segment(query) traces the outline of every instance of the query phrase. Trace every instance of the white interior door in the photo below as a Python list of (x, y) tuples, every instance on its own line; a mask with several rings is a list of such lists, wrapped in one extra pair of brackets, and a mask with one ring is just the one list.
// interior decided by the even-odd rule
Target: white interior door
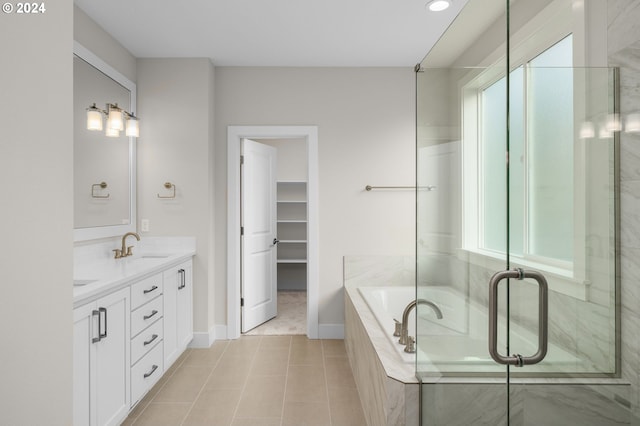
[(276, 248), (277, 236), (277, 206), (276, 202), (277, 187), (276, 182), (277, 152), (276, 148), (247, 139), (242, 139), (242, 154), (244, 159), (241, 171), (242, 201), (242, 224), (244, 231), (242, 238), (242, 286), (241, 290), (242, 304), (242, 333), (246, 332), (276, 316), (277, 312), (277, 252)]

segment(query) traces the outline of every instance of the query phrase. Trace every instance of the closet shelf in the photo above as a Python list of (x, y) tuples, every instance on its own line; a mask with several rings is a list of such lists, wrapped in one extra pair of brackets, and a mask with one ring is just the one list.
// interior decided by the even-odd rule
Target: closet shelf
[(277, 255), (278, 288), (289, 289), (306, 289), (307, 284), (308, 254), (308, 241), (307, 230), (308, 224), (307, 181), (278, 181), (277, 206), (277, 225), (279, 240)]

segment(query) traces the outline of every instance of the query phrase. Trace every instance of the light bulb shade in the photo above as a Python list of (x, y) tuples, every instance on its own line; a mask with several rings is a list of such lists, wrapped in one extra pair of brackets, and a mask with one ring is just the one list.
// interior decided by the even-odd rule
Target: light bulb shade
[(595, 136), (595, 127), (593, 123), (589, 121), (586, 121), (582, 123), (580, 127), (579, 138), (582, 139), (594, 138)]
[(109, 137), (113, 137), (115, 138), (120, 136), (120, 131), (116, 129), (108, 128), (107, 128), (105, 132), (106, 136)]
[(131, 116), (127, 118), (126, 125), (126, 136), (131, 137), (139, 137), (139, 125), (138, 120), (135, 116)]
[(437, 12), (442, 11), (450, 7), (450, 1), (448, 0), (434, 0), (430, 2), (429, 2), (427, 6), (431, 12), (432, 11)]
[(620, 119), (620, 115), (617, 113), (613, 113), (615, 114), (609, 114), (607, 117), (606, 126), (606, 130), (610, 132), (618, 132), (622, 130), (622, 124)]
[(87, 109), (87, 130), (94, 130), (101, 131), (103, 128), (102, 114), (100, 110), (95, 107), (95, 105)]
[(640, 113), (632, 113), (627, 116), (626, 124), (625, 128), (626, 132), (633, 133), (640, 133)]
[(119, 131), (124, 130), (123, 114), (121, 109), (116, 106), (118, 105), (108, 105), (108, 113), (107, 128), (117, 130)]
[(613, 137), (613, 132), (607, 128), (609, 127), (605, 125), (599, 129), (598, 137), (601, 139), (608, 139)]

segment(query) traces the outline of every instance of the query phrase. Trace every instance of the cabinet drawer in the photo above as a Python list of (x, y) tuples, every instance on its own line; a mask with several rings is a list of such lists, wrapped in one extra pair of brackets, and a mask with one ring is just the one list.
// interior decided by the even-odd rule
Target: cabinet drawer
[(131, 407), (160, 379), (163, 374), (163, 345), (156, 345), (150, 352), (139, 361), (136, 365), (131, 368)]
[(140, 307), (131, 313), (131, 336), (134, 337), (143, 330), (155, 322), (163, 316), (163, 297), (159, 297)]
[(131, 309), (133, 310), (139, 307), (163, 293), (163, 277), (161, 273), (142, 280), (136, 283), (131, 286)]
[(131, 365), (133, 365), (163, 339), (163, 321), (157, 321), (152, 325), (145, 329), (137, 336), (131, 340)]

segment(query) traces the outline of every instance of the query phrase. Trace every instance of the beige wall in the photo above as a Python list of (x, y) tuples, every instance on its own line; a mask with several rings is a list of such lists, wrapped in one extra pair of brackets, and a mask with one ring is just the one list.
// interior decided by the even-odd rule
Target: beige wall
[(308, 180), (307, 147), (306, 139), (293, 139), (255, 139), (255, 141), (269, 145), (277, 149), (277, 181), (304, 181)]
[(109, 34), (105, 31), (83, 11), (74, 5), (73, 33), (74, 39), (91, 51), (130, 80), (136, 83), (136, 58)]
[(0, 21), (1, 56), (0, 79), (2, 83), (0, 109), (0, 178), (3, 183), (0, 257), (2, 266), (3, 292), (0, 302), (0, 335), (3, 345), (0, 355), (0, 425), (41, 425), (64, 426), (72, 424), (72, 330), (73, 220), (72, 33), (73, 4), (71, 0), (60, 0), (46, 3), (46, 13), (35, 15), (2, 14)]
[[(213, 124), (213, 83), (214, 69), (209, 59), (139, 59), (137, 64), (138, 80), (138, 114), (140, 118), (141, 135), (138, 141), (138, 219), (149, 219), (150, 232), (141, 234), (143, 238), (147, 236), (195, 236), (197, 240), (197, 253), (194, 260), (194, 328), (196, 333), (208, 333), (213, 326), (213, 272), (210, 258), (214, 256), (213, 248), (209, 241), (213, 238), (213, 155), (212, 143)], [(168, 192), (162, 185), (168, 181), (176, 185), (176, 199), (159, 199), (156, 194)]]
[[(216, 138), (215, 186), (216, 190), (216, 235), (226, 235), (226, 161), (227, 125), (316, 125), (319, 133), (319, 165), (320, 291), (319, 324), (340, 324), (344, 322), (342, 287), (342, 256), (347, 255), (414, 254), (415, 201), (413, 191), (365, 192), (365, 185), (413, 185), (415, 181), (415, 127), (414, 74), (411, 68), (246, 68), (216, 67), (216, 113), (215, 118)], [(226, 241), (224, 237), (216, 239), (215, 298), (215, 324), (226, 324)]]

